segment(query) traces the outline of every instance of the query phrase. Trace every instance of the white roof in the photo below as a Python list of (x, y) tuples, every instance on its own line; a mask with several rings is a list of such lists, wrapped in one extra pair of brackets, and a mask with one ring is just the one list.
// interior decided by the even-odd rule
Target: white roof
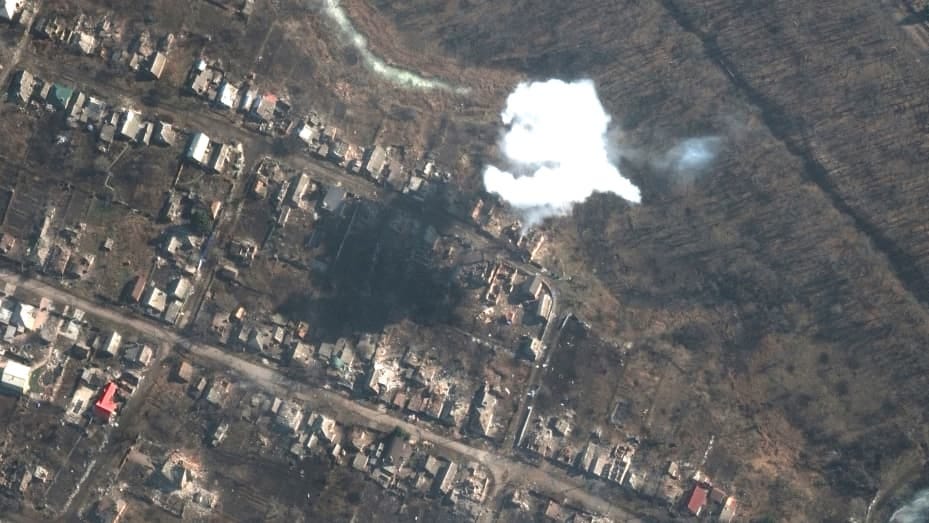
[(144, 305), (160, 313), (164, 311), (167, 304), (167, 294), (162, 290), (156, 287), (151, 287), (148, 295), (144, 300)]
[(17, 362), (8, 360), (2, 372), (2, 377), (0, 377), (0, 383), (7, 387), (16, 389), (23, 392), (28, 390), (31, 368)]
[(35, 307), (28, 304), (20, 303), (17, 312), (16, 320), (18, 325), (23, 327), (26, 330), (36, 330), (37, 312)]
[(234, 108), (238, 95), (238, 88), (227, 81), (223, 83), (217, 95), (217, 103), (226, 108)]
[(239, 105), (238, 110), (242, 111), (246, 111), (250, 109), (255, 98), (257, 94), (257, 92), (253, 90), (245, 91), (242, 96)]
[(191, 287), (191, 283), (189, 279), (183, 277), (174, 281), (169, 288), (169, 293), (174, 297), (183, 300), (187, 298), (190, 293)]
[(113, 331), (102, 348), (104, 352), (115, 355), (117, 353), (120, 346), (122, 342), (122, 337), (117, 331)]
[(211, 141), (208, 136), (201, 132), (199, 132), (194, 135), (188, 148), (187, 155), (191, 160), (201, 164), (206, 164), (208, 159), (207, 156), (207, 150)]

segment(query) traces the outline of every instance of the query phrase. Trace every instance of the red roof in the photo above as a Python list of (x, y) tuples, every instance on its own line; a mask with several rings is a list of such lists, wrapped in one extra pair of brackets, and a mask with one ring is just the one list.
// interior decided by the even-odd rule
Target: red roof
[(104, 388), (99, 398), (94, 406), (94, 413), (99, 417), (108, 422), (110, 418), (116, 411), (117, 405), (114, 400), (117, 388), (116, 384), (110, 381)]
[(707, 500), (709, 489), (702, 485), (696, 484), (688, 501), (687, 506), (688, 510), (695, 515), (699, 516), (707, 502)]

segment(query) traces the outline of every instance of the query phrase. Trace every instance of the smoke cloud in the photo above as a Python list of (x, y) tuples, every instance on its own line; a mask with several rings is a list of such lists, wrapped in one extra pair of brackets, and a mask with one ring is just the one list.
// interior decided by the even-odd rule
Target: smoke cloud
[(607, 133), (611, 119), (602, 106), (592, 81), (586, 80), (569, 83), (557, 79), (541, 82), (522, 83), (508, 96), (501, 118), (507, 129), (499, 144), (506, 160), (504, 167), (488, 166), (484, 173), (484, 184), (488, 191), (499, 195), (522, 213), (529, 225), (540, 221), (547, 217), (568, 214), (574, 204), (584, 201), (595, 192), (611, 192), (630, 202), (637, 203), (641, 200), (640, 190), (628, 180), (609, 159)]
[(924, 523), (929, 520), (929, 488), (918, 493), (911, 502), (895, 511), (891, 517), (889, 523)]
[(661, 163), (665, 166), (679, 172), (690, 172), (702, 170), (714, 160), (722, 143), (722, 139), (718, 137), (703, 137), (701, 138), (692, 138), (685, 140), (668, 151)]
[(434, 90), (438, 89), (461, 93), (467, 92), (466, 88), (453, 86), (440, 80), (426, 78), (413, 72), (390, 65), (370, 51), (366, 37), (359, 33), (356, 29), (338, 0), (321, 0), (321, 12), (331, 20), (344, 38), (348, 40), (358, 52), (365, 66), (378, 75), (399, 86), (421, 90)]

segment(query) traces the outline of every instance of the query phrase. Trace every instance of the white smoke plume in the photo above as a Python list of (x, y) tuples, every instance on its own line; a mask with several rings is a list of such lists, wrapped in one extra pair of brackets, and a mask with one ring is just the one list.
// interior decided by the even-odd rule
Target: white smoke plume
[(421, 90), (446, 90), (458, 93), (467, 93), (467, 88), (453, 86), (440, 80), (426, 78), (413, 72), (390, 65), (370, 51), (367, 40), (354, 26), (338, 0), (321, 0), (320, 11), (331, 20), (344, 38), (348, 40), (358, 52), (363, 62), (370, 70), (397, 85), (404, 87)]
[(669, 150), (659, 163), (678, 172), (688, 172), (699, 171), (710, 165), (717, 155), (723, 140), (718, 136), (686, 139)]
[(542, 82), (521, 83), (508, 97), (501, 118), (507, 129), (499, 144), (507, 162), (504, 167), (488, 166), (484, 173), (484, 185), (489, 192), (496, 193), (522, 212), (529, 226), (547, 217), (568, 214), (574, 204), (584, 201), (595, 192), (611, 192), (633, 203), (641, 202), (640, 190), (623, 176), (608, 157), (607, 133), (611, 119), (602, 106), (592, 81), (585, 80), (569, 83), (554, 79)]
[(890, 518), (889, 523), (926, 523), (929, 519), (929, 488), (918, 493), (911, 502), (905, 505), (894, 512)]

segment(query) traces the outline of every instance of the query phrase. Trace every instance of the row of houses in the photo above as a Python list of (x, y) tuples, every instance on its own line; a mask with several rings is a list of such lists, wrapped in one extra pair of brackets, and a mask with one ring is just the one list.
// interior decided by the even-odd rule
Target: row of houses
[(229, 144), (213, 140), (203, 132), (199, 131), (192, 134), (185, 152), (185, 159), (190, 163), (213, 173), (223, 173), (232, 166), (235, 178), (240, 174), (244, 167), (244, 150), (241, 143)]
[(171, 124), (158, 120), (148, 120), (137, 110), (130, 108), (113, 108), (104, 101), (64, 84), (51, 82), (38, 78), (27, 70), (18, 70), (12, 77), (8, 92), (10, 100), (19, 104), (28, 104), (33, 103), (48, 110), (63, 112), (68, 122), (75, 126), (80, 125), (90, 131), (96, 131), (98, 142), (98, 149), (105, 153), (116, 139), (147, 146), (152, 143), (168, 147), (175, 143), (177, 132)]
[(202, 58), (194, 62), (188, 74), (184, 87), (187, 92), (205, 100), (218, 108), (237, 112), (243, 114), (247, 121), (257, 124), (262, 132), (285, 134), (292, 128), (292, 122), (289, 118), (291, 107), (287, 101), (270, 92), (262, 92), (255, 86), (247, 82), (237, 82), (231, 79), (218, 62), (212, 62)]
[(201, 98), (218, 108), (241, 113), (247, 124), (256, 124), (261, 133), (285, 135), (290, 133), (319, 159), (332, 162), (355, 174), (367, 176), (374, 181), (422, 198), (430, 193), (429, 180), (437, 179), (449, 180), (451, 173), (438, 169), (432, 159), (424, 158), (410, 176), (401, 164), (392, 159), (391, 148), (376, 144), (364, 149), (344, 139), (339, 128), (325, 125), (314, 112), (300, 123), (294, 123), (292, 106), (289, 102), (272, 92), (263, 92), (252, 83), (233, 81), (219, 63), (200, 58), (191, 66), (184, 88), (191, 94)]
[[(35, 76), (27, 70), (18, 70), (12, 77), (8, 92), (10, 100), (19, 104), (35, 104), (48, 110), (63, 112), (71, 126), (81, 126), (90, 131), (96, 131), (99, 151), (104, 154), (116, 140), (145, 145), (155, 144), (165, 146), (174, 146), (179, 133), (172, 124), (159, 120), (149, 120), (138, 110), (131, 108), (112, 108), (104, 101), (64, 84), (49, 82)], [(224, 172), (231, 167), (235, 176), (243, 171), (245, 163), (244, 150), (241, 144), (229, 144), (212, 140), (204, 132), (194, 132), (185, 151), (185, 158), (191, 163), (215, 173)]]
[(156, 41), (146, 29), (131, 39), (127, 48), (114, 45), (121, 40), (118, 28), (119, 23), (114, 23), (108, 15), (98, 18), (83, 14), (73, 17), (52, 13), (37, 19), (32, 29), (36, 36), (73, 49), (76, 53), (84, 55), (100, 55), (109, 58), (110, 63), (121, 63), (126, 65), (131, 71), (141, 73), (146, 77), (155, 80), (160, 79), (168, 62), (168, 54), (173, 46), (175, 36), (169, 32)]
[[(453, 503), (466, 502), (478, 506), (484, 502), (490, 485), (490, 477), (486, 470), (475, 465), (463, 465), (451, 460), (424, 452), (410, 442), (407, 435), (398, 429), (386, 434), (360, 427), (347, 426), (322, 413), (308, 411), (298, 402), (277, 398), (265, 403), (260, 397), (254, 404), (266, 404), (272, 419), (271, 427), (276, 431), (290, 437), (289, 455), (302, 459), (309, 454), (328, 454), (339, 464), (348, 465), (369, 477), (383, 488), (402, 494), (413, 493), (441, 498)], [(219, 424), (211, 439), (221, 444), (229, 424)]]

